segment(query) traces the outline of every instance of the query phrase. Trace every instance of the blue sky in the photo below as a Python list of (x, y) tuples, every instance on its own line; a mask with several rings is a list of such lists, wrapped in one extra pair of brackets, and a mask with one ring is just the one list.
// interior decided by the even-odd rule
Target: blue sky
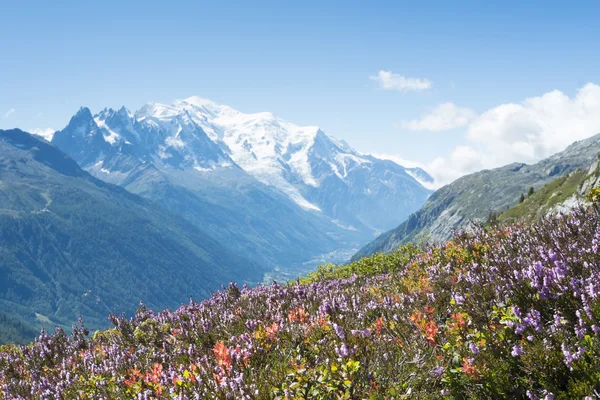
[[(555, 132), (559, 123), (552, 124), (553, 134), (542, 134), (532, 143), (526, 128), (519, 149), (490, 163), (485, 152), (498, 143), (485, 142), (484, 137), (497, 135), (505, 145), (514, 134), (506, 134), (506, 121), (517, 127), (542, 118), (548, 107), (533, 105), (535, 117), (525, 105), (526, 122), (513, 123), (515, 116), (502, 114), (503, 127), (489, 127), (480, 116), (507, 103), (523, 104), (526, 98), (539, 97), (557, 90), (566, 97), (565, 108), (583, 104), (590, 115), (589, 102), (576, 102), (577, 93), (589, 83), (600, 83), (600, 2), (555, 5), (550, 2), (446, 2), (323, 2), (195, 2), (81, 2), (3, 2), (0, 17), (0, 128), (63, 128), (77, 108), (85, 104), (95, 111), (107, 106), (136, 109), (148, 101), (165, 103), (196, 94), (247, 112), (270, 111), (294, 123), (320, 126), (328, 133), (346, 140), (358, 150), (415, 161), (434, 170), (456, 168), (454, 175), (508, 161), (532, 161), (586, 133)], [(447, 104), (445, 116), (419, 123), (420, 118), (442, 111), (440, 104)], [(581, 128), (595, 133), (596, 119)], [(596, 99), (595, 86), (590, 97)]]

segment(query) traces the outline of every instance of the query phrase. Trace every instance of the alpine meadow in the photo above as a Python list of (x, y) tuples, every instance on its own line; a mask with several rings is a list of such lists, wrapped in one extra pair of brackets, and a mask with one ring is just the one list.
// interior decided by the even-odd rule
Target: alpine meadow
[(463, 399), (600, 400), (600, 104), (599, 3), (544, 2), (460, 3), (318, 2), (284, 3), (267, 0), (219, 2), (46, 2), (36, 0), (3, 4), (0, 14), (0, 201), (0, 400), (120, 399), (325, 400)]

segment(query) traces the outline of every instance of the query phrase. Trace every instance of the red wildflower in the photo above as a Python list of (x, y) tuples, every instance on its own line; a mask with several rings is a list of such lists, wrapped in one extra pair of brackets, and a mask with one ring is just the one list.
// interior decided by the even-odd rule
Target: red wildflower
[(376, 325), (375, 328), (376, 334), (379, 338), (381, 335), (381, 333), (384, 326), (384, 322), (382, 317), (380, 317), (376, 320), (375, 325)]
[(476, 366), (470, 362), (468, 358), (465, 357), (463, 360), (463, 363), (461, 368), (464, 373), (468, 376), (474, 379), (478, 379), (479, 373)]
[(290, 323), (292, 323), (297, 322), (302, 324), (307, 323), (308, 323), (309, 319), (309, 315), (307, 311), (301, 306), (297, 308), (290, 310), (288, 314), (288, 319)]
[(435, 345), (436, 341), (435, 340), (435, 336), (437, 335), (438, 331), (438, 327), (436, 323), (432, 320), (428, 322), (427, 322), (425, 326), (425, 335), (426, 339), (431, 345)]
[(218, 341), (213, 348), (213, 352), (216, 358), (217, 364), (226, 370), (231, 369), (232, 365), (232, 361), (229, 349), (222, 341)]
[(428, 305), (426, 305), (424, 309), (425, 313), (430, 314), (428, 315), (433, 315), (433, 313), (435, 309), (432, 307)]
[(215, 381), (218, 386), (220, 386), (223, 379), (224, 378), (214, 373), (212, 374)]
[(270, 340), (275, 338), (277, 333), (279, 330), (279, 326), (277, 323), (273, 323), (272, 325), (266, 327), (266, 331)]
[(147, 372), (145, 378), (146, 382), (151, 382), (157, 384), (159, 381), (162, 374), (163, 367), (160, 363), (155, 363), (152, 368), (150, 372)]

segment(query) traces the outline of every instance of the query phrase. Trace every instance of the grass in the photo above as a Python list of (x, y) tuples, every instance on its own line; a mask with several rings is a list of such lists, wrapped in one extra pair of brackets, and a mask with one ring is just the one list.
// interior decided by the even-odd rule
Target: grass
[(525, 198), (524, 202), (519, 204), (500, 214), (498, 218), (499, 222), (508, 223), (519, 221), (533, 221), (543, 216), (549, 211), (574, 195), (578, 195), (578, 188), (587, 176), (586, 171), (578, 170), (566, 176), (557, 179), (544, 186), (530, 196)]

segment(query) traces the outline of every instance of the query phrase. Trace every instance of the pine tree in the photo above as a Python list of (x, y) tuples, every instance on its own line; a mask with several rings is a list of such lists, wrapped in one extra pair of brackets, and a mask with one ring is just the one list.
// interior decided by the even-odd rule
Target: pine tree
[(528, 193), (528, 197), (531, 197), (534, 193), (534, 188), (532, 187), (530, 187)]
[(486, 223), (487, 226), (496, 226), (498, 223), (498, 214), (493, 211), (490, 211)]
[(519, 203), (523, 203), (525, 200), (525, 198), (524, 194), (521, 194), (520, 198)]

